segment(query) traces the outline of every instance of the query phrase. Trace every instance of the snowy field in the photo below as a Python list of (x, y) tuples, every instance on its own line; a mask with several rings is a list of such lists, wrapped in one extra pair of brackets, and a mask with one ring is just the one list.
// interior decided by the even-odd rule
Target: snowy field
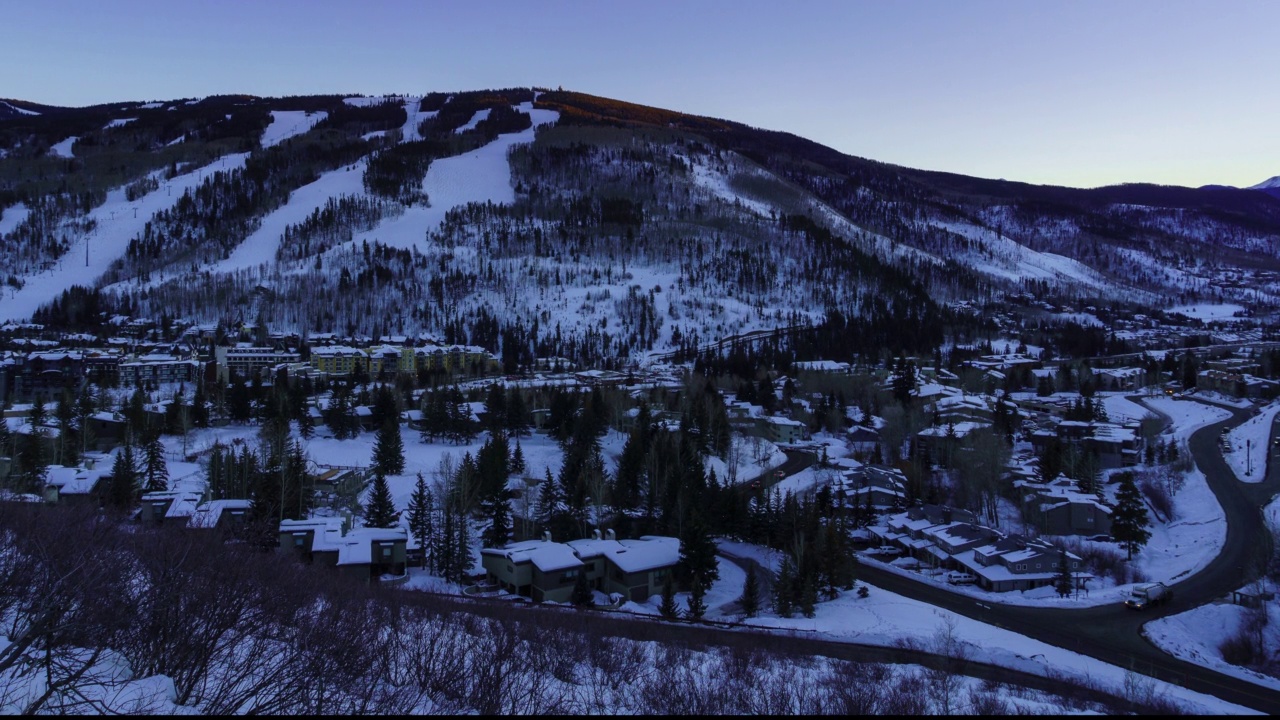
[(1246, 310), (1243, 306), (1234, 304), (1214, 304), (1200, 303), (1202, 304), (1183, 305), (1170, 308), (1165, 312), (1172, 314), (1180, 314), (1192, 319), (1207, 321), (1229, 320), (1233, 319), (1234, 313)]

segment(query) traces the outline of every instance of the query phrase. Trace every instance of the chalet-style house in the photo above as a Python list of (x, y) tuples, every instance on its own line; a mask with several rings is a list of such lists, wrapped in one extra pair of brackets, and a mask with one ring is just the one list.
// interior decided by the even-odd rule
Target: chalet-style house
[(330, 517), (301, 520), (283, 520), (279, 527), (279, 551), (296, 554), (304, 563), (335, 567), (341, 575), (365, 582), (406, 578), (408, 533), (404, 528), (350, 528), (343, 517)]
[[(1046, 541), (1016, 536), (1007, 536), (994, 529), (979, 525), (971, 512), (937, 506), (918, 506), (886, 518), (885, 524), (867, 528), (874, 542), (899, 548), (907, 555), (933, 567), (967, 572), (975, 576), (977, 587), (996, 592), (1031, 589), (1054, 584), (1058, 575), (1059, 549)], [(1077, 587), (1093, 576), (1080, 570), (1081, 558), (1068, 552), (1066, 558)]]
[(480, 551), (488, 581), (509, 592), (532, 598), (536, 602), (568, 602), (579, 575), (584, 573), (591, 588), (607, 593), (617, 593), (632, 601), (643, 602), (653, 595), (661, 593), (665, 581), (679, 561), (680, 543), (678, 539), (658, 536), (644, 536), (638, 539), (617, 540), (611, 530), (603, 539), (597, 531), (592, 538), (561, 543), (552, 542), (548, 533), (543, 539), (512, 543), (502, 548), (485, 548)]

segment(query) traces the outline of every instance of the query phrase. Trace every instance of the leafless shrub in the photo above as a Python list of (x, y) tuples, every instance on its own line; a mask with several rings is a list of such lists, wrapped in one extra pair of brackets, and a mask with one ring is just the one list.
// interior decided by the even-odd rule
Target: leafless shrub
[(844, 662), (834, 664), (822, 680), (827, 692), (827, 711), (832, 714), (851, 715), (873, 715), (886, 714), (881, 710), (888, 689), (892, 684), (894, 673), (889, 667), (881, 664)]
[(999, 715), (1010, 715), (1015, 714), (1012, 704), (1006, 700), (1002, 691), (997, 688), (989, 688), (985, 683), (982, 687), (971, 689), (968, 694), (968, 707), (970, 714), (986, 716)]

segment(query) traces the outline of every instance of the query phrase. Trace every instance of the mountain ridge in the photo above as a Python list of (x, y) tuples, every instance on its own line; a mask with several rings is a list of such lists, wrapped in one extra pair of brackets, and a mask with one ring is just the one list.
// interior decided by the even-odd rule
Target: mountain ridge
[[(1061, 188), (908, 168), (848, 155), (793, 134), (573, 92), (513, 88), (404, 96), (309, 96), (266, 98), (237, 95), (147, 103), (123, 103), (0, 118), (0, 232), (14, 246), (0, 261), (13, 300), (67, 263), (146, 201), (153, 210), (94, 285), (119, 310), (234, 322), (260, 319), (318, 332), (349, 325), (352, 332), (430, 331), (465, 338), (477, 323), (507, 328), (487, 335), (529, 335), (528, 344), (566, 343), (595, 356), (631, 356), (771, 327), (819, 322), (832, 314), (858, 318), (933, 317), (947, 304), (1004, 302), (1022, 294), (1153, 305), (1214, 299), (1272, 307), (1280, 296), (1280, 199), (1251, 190), (1131, 184), (1090, 189)], [(331, 292), (378, 312), (356, 311), (317, 302), (316, 292)], [(399, 309), (388, 297), (397, 293), (420, 306)], [(171, 194), (178, 178), (189, 178), (178, 198)]]

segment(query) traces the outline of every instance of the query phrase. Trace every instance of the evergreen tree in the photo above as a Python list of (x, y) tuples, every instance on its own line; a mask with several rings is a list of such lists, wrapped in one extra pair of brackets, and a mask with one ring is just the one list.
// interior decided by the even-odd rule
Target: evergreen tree
[(695, 575), (692, 582), (690, 595), (687, 601), (686, 616), (694, 620), (699, 620), (705, 615), (707, 608), (705, 601), (705, 586), (701, 579)]
[(112, 469), (107, 501), (110, 506), (121, 512), (127, 512), (134, 507), (137, 500), (138, 490), (138, 479), (135, 459), (132, 445), (125, 444), (121, 450), (116, 454)]
[(495, 494), (487, 497), (482, 503), (483, 510), (490, 521), (482, 537), (482, 541), (485, 547), (498, 548), (505, 546), (510, 539), (511, 531), (511, 514), (509, 500), (510, 495), (505, 489)]
[(794, 564), (789, 556), (784, 558), (775, 583), (773, 597), (773, 607), (775, 612), (779, 617), (788, 618), (792, 617), (793, 611), (792, 595), (794, 591), (792, 586), (795, 578)]
[(375, 473), (382, 475), (397, 475), (403, 472), (405, 463), (403, 442), (399, 424), (395, 418), (389, 418), (382, 425), (377, 432), (372, 460), (372, 465)]
[(152, 433), (143, 446), (143, 464), (142, 481), (144, 492), (162, 492), (168, 490), (168, 481), (169, 475), (164, 454), (164, 449), (158, 434)]
[(364, 515), (365, 527), (378, 528), (394, 528), (397, 524), (397, 515), (394, 504), (385, 475), (375, 470), (375, 474)]
[(204, 381), (200, 380), (196, 382), (196, 387), (192, 402), (191, 411), (191, 421), (193, 426), (199, 428), (208, 428), (210, 419), (209, 414), (208, 399), (206, 395)]
[(1126, 472), (1119, 475), (1120, 480), (1116, 495), (1116, 504), (1112, 514), (1111, 534), (1119, 542), (1125, 546), (1128, 557), (1131, 561), (1133, 553), (1146, 544), (1151, 534), (1147, 528), (1149, 521), (1147, 510), (1140, 492), (1136, 486), (1133, 473)]
[(7, 423), (1, 414), (0, 417), (0, 457), (11, 458), (13, 454), (13, 437)]
[(800, 585), (801, 585), (797, 604), (802, 614), (806, 618), (813, 618), (816, 613), (816, 605), (818, 598), (817, 583), (813, 572), (809, 571), (803, 573)]
[(474, 562), (471, 550), (471, 534), (469, 524), (465, 513), (460, 513), (455, 525), (456, 535), (453, 545), (455, 556), (452, 563), (455, 575), (451, 580), (458, 583), (470, 575)]
[(69, 467), (73, 467), (79, 464), (80, 446), (79, 430), (75, 422), (75, 411), (71, 395), (67, 390), (59, 395), (54, 414), (59, 431), (57, 442), (56, 460), (58, 464)]
[(514, 387), (510, 387), (508, 391), (506, 403), (506, 431), (512, 436), (518, 438), (529, 433), (529, 414), (523, 393)]
[(13, 477), (16, 491), (22, 493), (38, 494), (42, 492), (49, 462), (47, 446), (47, 430), (44, 426), (45, 419), (42, 399), (37, 397), (29, 415), (30, 431), (14, 440), (17, 471)]
[(562, 495), (558, 484), (548, 466), (543, 481), (538, 485), (539, 490), (538, 505), (536, 511), (536, 520), (543, 531), (552, 531), (555, 538), (554, 532), (557, 525), (557, 520), (562, 512)]
[(661, 616), (667, 619), (673, 620), (679, 618), (679, 610), (676, 604), (674, 587), (672, 576), (668, 573), (664, 581), (659, 609)]
[(231, 419), (238, 422), (247, 422), (252, 414), (252, 397), (249, 390), (246, 386), (243, 378), (238, 373), (232, 372), (231, 385), (227, 393), (227, 410)]
[(1070, 595), (1073, 589), (1073, 579), (1068, 558), (1065, 550), (1060, 548), (1058, 562), (1058, 571), (1055, 577), (1054, 587), (1059, 596), (1064, 598)]
[(422, 567), (426, 568), (430, 546), (434, 533), (434, 498), (421, 473), (418, 473), (414, 491), (408, 505), (408, 526), (409, 532), (418, 543), (422, 551)]
[(594, 606), (594, 598), (584, 569), (579, 569), (570, 600), (573, 605), (580, 608), (588, 608)]
[(716, 548), (699, 516), (695, 514), (691, 522), (686, 524), (686, 531), (681, 540), (679, 567), (690, 581), (690, 587), (701, 586), (704, 594), (718, 578), (718, 568), (716, 558)]
[(495, 382), (489, 385), (485, 402), (486, 419), (485, 424), (486, 429), (493, 434), (505, 432), (507, 425), (507, 396), (502, 386)]
[(740, 601), (744, 615), (749, 618), (754, 617), (758, 614), (760, 602), (758, 581), (755, 570), (755, 563), (750, 563), (747, 572)]
[(510, 474), (521, 475), (526, 471), (526, 463), (519, 440), (517, 440), (515, 447), (513, 451), (509, 466)]

